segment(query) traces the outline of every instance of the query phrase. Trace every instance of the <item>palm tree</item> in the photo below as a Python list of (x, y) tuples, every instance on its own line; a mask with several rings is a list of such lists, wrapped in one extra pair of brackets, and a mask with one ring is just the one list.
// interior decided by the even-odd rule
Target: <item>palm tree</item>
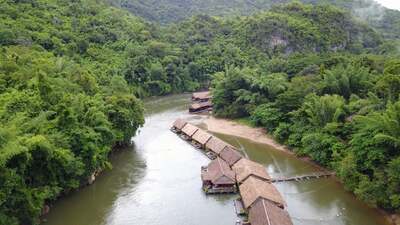
[(400, 100), (394, 104), (389, 103), (387, 108), (385, 112), (379, 113), (373, 113), (366, 116), (360, 116), (356, 118), (358, 130), (362, 132), (367, 132), (374, 131), (374, 140), (376, 144), (394, 149), (398, 151), (400, 146)]

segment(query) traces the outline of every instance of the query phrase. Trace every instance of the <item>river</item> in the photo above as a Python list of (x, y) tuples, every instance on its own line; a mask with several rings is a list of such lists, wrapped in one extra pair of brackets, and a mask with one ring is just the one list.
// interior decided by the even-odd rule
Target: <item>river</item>
[[(189, 95), (176, 95), (160, 98), (152, 98), (145, 101), (146, 117), (146, 123), (133, 139), (134, 146), (117, 152), (110, 158), (114, 169), (106, 171), (98, 177), (95, 183), (58, 200), (52, 207), (50, 212), (45, 218), (44, 225), (233, 225), (237, 219), (233, 207), (233, 201), (237, 196), (233, 195), (213, 196), (206, 196), (201, 190), (200, 167), (210, 161), (202, 154), (169, 130), (170, 125), (178, 117), (185, 118), (194, 123), (201, 123), (203, 116), (190, 116), (187, 112), (187, 106), (189, 102)], [(277, 188), (282, 194), (287, 202), (289, 212), (295, 225), (386, 225), (384, 216), (377, 210), (370, 208), (343, 189), (342, 185), (332, 177), (301, 182), (288, 182), (276, 184)], [(319, 170), (315, 166), (266, 145), (254, 143), (248, 140), (231, 136), (216, 134), (223, 139), (242, 150), (250, 159), (262, 163), (273, 177), (288, 176), (305, 174)]]

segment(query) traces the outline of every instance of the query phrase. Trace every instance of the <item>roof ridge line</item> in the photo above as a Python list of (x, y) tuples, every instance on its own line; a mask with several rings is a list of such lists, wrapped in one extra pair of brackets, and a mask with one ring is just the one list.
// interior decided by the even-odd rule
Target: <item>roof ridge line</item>
[(223, 174), (224, 176), (225, 174), (225, 172), (221, 164), (220, 160), (223, 160), (218, 157), (217, 159), (218, 163), (219, 166)]
[(268, 225), (271, 225), (271, 222), (269, 217), (269, 213), (266, 207), (265, 202), (263, 199), (261, 199), (264, 210), (265, 213), (267, 217)]

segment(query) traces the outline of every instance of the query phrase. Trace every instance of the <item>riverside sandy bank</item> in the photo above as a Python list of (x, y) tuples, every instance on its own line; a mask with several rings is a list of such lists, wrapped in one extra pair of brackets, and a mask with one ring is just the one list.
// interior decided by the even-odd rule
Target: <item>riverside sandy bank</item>
[(320, 170), (328, 171), (327, 169), (321, 166), (315, 162), (309, 157), (300, 157), (295, 155), (293, 151), (291, 151), (287, 146), (277, 143), (273, 138), (269, 136), (266, 130), (262, 128), (251, 127), (231, 120), (216, 118), (212, 116), (208, 116), (208, 117), (204, 119), (203, 123), (207, 126), (207, 129), (211, 132), (217, 133), (234, 136), (250, 140), (250, 141), (262, 144), (268, 145), (276, 149), (284, 152), (292, 156), (309, 163)]
[(266, 130), (262, 128), (257, 128), (251, 127), (241, 124), (237, 122), (224, 119), (220, 119), (210, 116), (203, 121), (206, 125), (209, 131), (217, 133), (225, 134), (239, 137), (251, 140), (251, 141), (263, 144), (269, 145), (279, 150), (287, 152), (292, 154), (292, 152), (285, 146), (278, 143), (272, 138), (268, 136)]

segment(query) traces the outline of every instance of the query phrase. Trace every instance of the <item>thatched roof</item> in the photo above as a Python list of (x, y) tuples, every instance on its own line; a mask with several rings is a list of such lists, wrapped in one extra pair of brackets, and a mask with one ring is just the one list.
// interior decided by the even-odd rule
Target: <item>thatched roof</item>
[(229, 166), (225, 161), (218, 157), (214, 160), (210, 162), (207, 168), (207, 172), (202, 173), (202, 180), (205, 181), (210, 181), (214, 184), (235, 184), (235, 173), (231, 170)]
[(212, 139), (212, 135), (208, 133), (201, 129), (200, 129), (193, 135), (192, 139), (203, 145), (205, 145), (210, 139), (211, 137)]
[(248, 208), (259, 199), (265, 199), (270, 201), (274, 203), (278, 206), (283, 208), (285, 206), (285, 202), (282, 197), (278, 190), (277, 190), (273, 184), (263, 181), (252, 176), (251, 175), (244, 183), (239, 186), (240, 194), (245, 208)]
[(249, 222), (253, 225), (293, 225), (293, 224), (287, 211), (284, 210), (276, 206), (276, 205), (269, 201), (262, 199), (256, 201), (250, 209), (249, 212)]
[(182, 132), (190, 137), (192, 137), (195, 133), (195, 132), (199, 130), (199, 128), (189, 123), (188, 123), (182, 128)]
[(223, 147), (229, 146), (229, 144), (214, 136), (206, 143), (206, 148), (215, 153), (218, 154), (225, 148)]
[(243, 157), (237, 150), (230, 146), (225, 146), (223, 150), (220, 152), (219, 156), (229, 164), (229, 166), (231, 166), (233, 165)]
[(265, 167), (262, 165), (245, 158), (243, 158), (236, 162), (233, 166), (233, 170), (235, 171), (237, 178), (238, 183), (240, 183), (244, 182), (247, 178), (251, 176), (255, 176), (263, 180), (270, 180), (271, 178), (266, 171)]
[(206, 102), (193, 103), (189, 108), (192, 110), (197, 110), (199, 109), (212, 107), (213, 105), (210, 101), (206, 101)]
[(174, 127), (180, 130), (185, 126), (187, 122), (185, 120), (178, 118), (180, 119), (178, 119), (173, 123), (173, 127)]
[(211, 98), (211, 93), (209, 91), (205, 91), (203, 92), (196, 92), (192, 94), (192, 99), (197, 100), (204, 100), (202, 99), (206, 100)]

